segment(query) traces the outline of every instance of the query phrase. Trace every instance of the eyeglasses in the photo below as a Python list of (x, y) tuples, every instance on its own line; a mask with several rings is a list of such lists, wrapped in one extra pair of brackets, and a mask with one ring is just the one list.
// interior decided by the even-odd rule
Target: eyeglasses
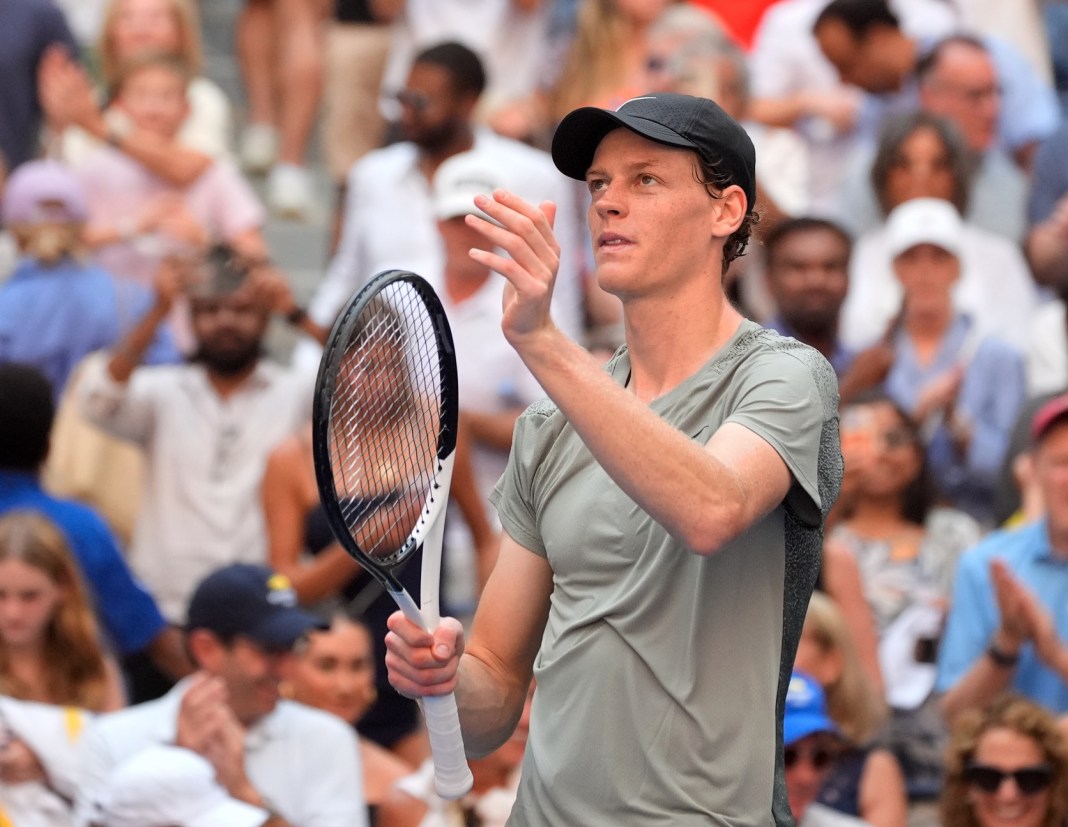
[(396, 101), (402, 106), (412, 109), (416, 113), (422, 113), (429, 109), (432, 104), (431, 98), (424, 93), (412, 90), (405, 89), (397, 92), (395, 96)]
[(1011, 777), (1022, 795), (1034, 795), (1049, 787), (1053, 779), (1053, 772), (1051, 766), (1044, 764), (1026, 767), (1010, 771), (987, 765), (971, 764), (965, 769), (964, 778), (968, 784), (988, 793), (996, 793), (1006, 778)]
[(783, 752), (783, 758), (784, 768), (788, 769), (794, 766), (803, 758), (816, 770), (823, 770), (830, 766), (837, 757), (836, 751), (826, 746), (821, 745), (800, 750), (797, 746), (785, 746)]

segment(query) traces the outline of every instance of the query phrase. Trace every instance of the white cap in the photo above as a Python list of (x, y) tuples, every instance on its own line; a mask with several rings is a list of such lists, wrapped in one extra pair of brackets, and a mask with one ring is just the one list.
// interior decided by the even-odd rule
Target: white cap
[(472, 214), (481, 214), (473, 202), (476, 195), (490, 195), (495, 189), (505, 186), (505, 175), (501, 167), (503, 163), (490, 153), (476, 149), (454, 155), (440, 165), (434, 177), (433, 183), (435, 216), (441, 220)]
[(261, 827), (271, 816), (267, 811), (230, 797), (225, 789), (217, 782), (213, 766), (198, 754), (180, 747), (161, 745), (142, 750), (120, 765), (112, 772), (98, 805), (97, 819), (106, 827)]
[(963, 225), (959, 214), (954, 206), (946, 200), (934, 198), (916, 198), (900, 204), (890, 212), (886, 224), (886, 235), (890, 254), (893, 259), (912, 247), (925, 243), (937, 246), (959, 257), (962, 245)]

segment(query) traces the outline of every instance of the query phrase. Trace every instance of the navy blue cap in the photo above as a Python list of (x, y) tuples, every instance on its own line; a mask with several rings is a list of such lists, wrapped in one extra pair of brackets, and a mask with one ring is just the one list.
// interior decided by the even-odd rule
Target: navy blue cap
[(788, 746), (809, 735), (826, 732), (838, 735), (840, 730), (827, 714), (824, 691), (817, 682), (805, 674), (795, 671), (791, 677), (786, 698), (783, 726), (783, 746)]
[(624, 127), (650, 140), (670, 146), (694, 150), (706, 163), (727, 173), (731, 183), (740, 186), (747, 198), (747, 210), (753, 210), (756, 201), (755, 150), (752, 141), (743, 127), (714, 102), (704, 98), (672, 93), (659, 93), (632, 98), (614, 111), (595, 107), (584, 107), (567, 114), (557, 128), (552, 143), (552, 157), (559, 170), (569, 177), (584, 181), (599, 143), (613, 129)]
[(187, 630), (206, 629), (223, 638), (246, 637), (271, 649), (289, 649), (308, 632), (328, 626), (318, 618), (298, 608), (297, 596), (288, 577), (277, 573), (265, 566), (246, 564), (233, 564), (213, 572), (198, 585), (190, 601), (187, 616)]

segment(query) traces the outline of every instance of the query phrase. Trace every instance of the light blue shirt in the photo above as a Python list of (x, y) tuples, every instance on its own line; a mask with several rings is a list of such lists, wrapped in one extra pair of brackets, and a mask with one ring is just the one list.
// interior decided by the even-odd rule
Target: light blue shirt
[[(1043, 520), (1012, 531), (1000, 531), (992, 534), (962, 556), (958, 564), (952, 605), (940, 649), (936, 691), (944, 692), (954, 687), (984, 653), (998, 627), (1000, 615), (990, 576), (990, 562), (995, 559), (1003, 560), (1011, 572), (1032, 592), (1051, 615), (1059, 637), (1068, 639), (1068, 559), (1054, 557), (1049, 543), (1047, 522)], [(1058, 713), (1068, 712), (1068, 685), (1054, 672), (1041, 663), (1030, 643), (1023, 646), (1012, 684), (1014, 690)]]
[[(956, 414), (972, 425), (972, 436), (966, 454), (961, 456), (954, 445), (948, 428), (943, 424), (936, 429), (926, 445), (929, 468), (940, 490), (958, 507), (982, 522), (992, 522), (994, 498), (1003, 460), (1021, 402), (1026, 396), (1026, 378), (1023, 358), (1012, 347), (996, 339), (985, 337), (966, 365), (956, 404)], [(895, 361), (885, 383), (887, 394), (908, 413), (914, 412), (922, 390), (928, 383), (957, 366), (972, 334), (972, 322), (961, 314), (952, 323), (930, 365), (921, 364), (910, 339), (903, 331), (894, 338)]]
[[(152, 293), (142, 285), (118, 279), (98, 267), (67, 259), (52, 267), (44, 267), (34, 259), (23, 259), (10, 278), (0, 289), (0, 362), (19, 362), (35, 366), (45, 374), (52, 384), (55, 397), (59, 398), (74, 367), (89, 353), (112, 346), (146, 313), (152, 302)], [(167, 329), (163, 326), (143, 359), (146, 364), (177, 362), (182, 359)]]

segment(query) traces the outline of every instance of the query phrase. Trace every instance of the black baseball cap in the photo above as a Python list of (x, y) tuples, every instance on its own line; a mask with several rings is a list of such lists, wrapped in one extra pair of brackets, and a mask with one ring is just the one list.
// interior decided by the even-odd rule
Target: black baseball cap
[(319, 618), (298, 608), (297, 597), (289, 578), (265, 566), (246, 564), (232, 564), (210, 574), (197, 587), (190, 601), (187, 616), (187, 630), (206, 629), (225, 639), (243, 636), (274, 650), (289, 649), (309, 631), (328, 628)]
[(711, 100), (682, 94), (664, 93), (636, 97), (624, 103), (614, 111), (595, 107), (584, 107), (567, 114), (557, 128), (552, 143), (552, 157), (559, 170), (569, 177), (584, 181), (599, 143), (609, 132), (623, 126), (650, 140), (670, 146), (694, 150), (707, 163), (725, 171), (730, 177), (730, 183), (739, 185), (746, 195), (748, 211), (755, 207), (755, 151), (752, 141), (742, 126)]

